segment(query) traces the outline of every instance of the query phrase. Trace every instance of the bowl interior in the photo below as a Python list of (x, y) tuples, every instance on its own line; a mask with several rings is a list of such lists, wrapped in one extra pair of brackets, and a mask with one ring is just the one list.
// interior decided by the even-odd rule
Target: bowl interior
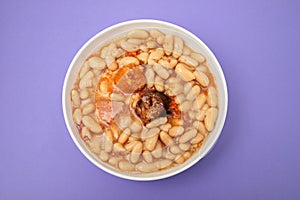
[[(99, 33), (89, 40), (78, 52), (71, 63), (67, 72), (65, 79), (62, 98), (64, 117), (69, 132), (73, 140), (82, 153), (93, 163), (100, 168), (105, 171), (116, 176), (132, 180), (155, 180), (165, 178), (181, 172), (195, 164), (209, 152), (219, 137), (225, 121), (227, 110), (227, 88), (223, 72), (217, 60), (211, 51), (203, 42), (190, 32), (176, 25), (165, 22), (154, 20), (134, 20), (121, 23), (110, 27)], [(202, 53), (206, 58), (211, 71), (215, 78), (218, 89), (219, 107), (219, 115), (214, 130), (209, 135), (206, 141), (199, 151), (198, 151), (189, 159), (180, 165), (164, 171), (146, 174), (140, 174), (121, 172), (106, 164), (99, 161), (97, 157), (88, 149), (80, 137), (72, 118), (72, 106), (70, 97), (70, 93), (80, 68), (87, 57), (93, 52), (112, 40), (112, 39), (119, 38), (132, 29), (158, 29), (165, 33), (169, 33), (178, 36), (183, 39), (186, 44), (197, 52)]]

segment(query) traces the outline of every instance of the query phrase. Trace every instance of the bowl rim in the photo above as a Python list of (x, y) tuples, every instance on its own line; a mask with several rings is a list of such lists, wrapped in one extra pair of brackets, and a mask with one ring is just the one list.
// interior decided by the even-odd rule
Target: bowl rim
[[(86, 158), (95, 165), (99, 168), (108, 173), (117, 177), (129, 180), (140, 181), (151, 181), (163, 179), (176, 175), (186, 170), (194, 165), (203, 158), (212, 150), (220, 136), (224, 127), (228, 109), (228, 90), (224, 72), (214, 53), (212, 51), (203, 41), (194, 34), (188, 30), (176, 24), (165, 21), (153, 19), (134, 19), (117, 23), (106, 28), (97, 33), (84, 43), (75, 55), (72, 60), (65, 75), (64, 80), (62, 94), (62, 104), (64, 119), (66, 125), (70, 136), (77, 147)], [(68, 122), (67, 105), (67, 98), (71, 96), (67, 92), (67, 86), (70, 75), (75, 63), (78, 58), (87, 47), (97, 38), (103, 34), (112, 30), (116, 28), (128, 25), (134, 24), (136, 23), (153, 23), (167, 26), (168, 27), (177, 29), (197, 41), (210, 55), (212, 60), (216, 66), (220, 76), (221, 86), (224, 91), (224, 112), (223, 116), (220, 116), (220, 124), (219, 128), (216, 132), (217, 135), (215, 136), (210, 144), (203, 153), (204, 154), (200, 155), (188, 164), (184, 166), (179, 168), (175, 171), (171, 171), (167, 173), (158, 174), (157, 176), (149, 177), (143, 177), (126, 175), (121, 172), (116, 172), (108, 168), (104, 165), (101, 165), (92, 158), (90, 156), (81, 145), (75, 136), (72, 130), (71, 126)]]

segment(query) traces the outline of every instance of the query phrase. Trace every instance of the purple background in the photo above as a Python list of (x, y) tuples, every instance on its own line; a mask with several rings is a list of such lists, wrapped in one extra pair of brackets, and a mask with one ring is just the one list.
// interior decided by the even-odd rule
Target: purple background
[[(300, 106), (300, 5), (299, 1), (286, 0), (266, 1), (161, 1), (99, 1), (16, 1), (2, 0), (0, 4), (0, 23), (1, 27), (0, 48), (0, 97), (1, 101), (0, 184), (0, 199), (145, 199), (269, 199), (300, 199)], [(83, 156), (72, 141), (64, 122), (61, 103), (61, 95), (64, 77), (72, 58), (81, 46), (93, 35), (109, 26), (122, 21), (140, 18), (152, 18), (168, 21), (184, 27), (198, 36), (214, 51), (222, 66), (227, 79), (229, 94), (229, 107), (227, 120), (222, 134), (213, 151), (204, 159), (188, 170), (176, 176), (159, 181), (149, 182), (137, 182), (120, 179), (104, 172), (96, 167)]]

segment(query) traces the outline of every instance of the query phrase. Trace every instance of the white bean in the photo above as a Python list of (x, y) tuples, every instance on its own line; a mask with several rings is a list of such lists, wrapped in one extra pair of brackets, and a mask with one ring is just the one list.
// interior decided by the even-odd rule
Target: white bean
[(155, 135), (151, 137), (146, 138), (144, 145), (145, 145), (145, 149), (150, 151), (154, 150), (155, 147), (157, 143), (158, 139), (158, 134)]
[(155, 29), (153, 29), (149, 31), (152, 38), (156, 39), (157, 38), (160, 36), (164, 36), (165, 35), (161, 32)]
[(201, 110), (199, 111), (197, 111), (195, 116), (197, 120), (202, 121), (203, 121), (205, 117), (205, 112), (207, 111)]
[(177, 65), (178, 61), (175, 59), (171, 57), (172, 58), (168, 58), (170, 65), (171, 69), (172, 69)]
[(139, 140), (139, 137), (136, 135), (132, 135), (128, 138), (128, 142), (137, 141)]
[(218, 114), (218, 110), (216, 108), (212, 107), (213, 108), (209, 108), (206, 112), (206, 116), (204, 120), (205, 126), (208, 131), (212, 131), (214, 127)]
[(128, 41), (122, 40), (120, 44), (122, 48), (126, 51), (130, 52), (134, 52), (138, 50), (139, 48), (139, 46), (135, 44), (127, 42)]
[(99, 125), (92, 117), (88, 116), (84, 116), (82, 119), (83, 124), (90, 130), (93, 132), (98, 134), (102, 132), (102, 128)]
[(178, 126), (182, 126), (184, 124), (184, 120), (182, 119), (172, 119), (172, 121), (173, 125)]
[(89, 128), (83, 127), (81, 131), (81, 135), (83, 139), (85, 138), (89, 138), (87, 139), (91, 140), (91, 134), (89, 130), (87, 129)]
[(164, 50), (161, 48), (156, 48), (158, 49), (154, 49), (150, 54), (148, 58), (148, 64), (152, 65), (157, 61), (162, 58), (164, 54)]
[(202, 108), (202, 110), (206, 111), (210, 108), (208, 104), (204, 104)]
[(192, 111), (189, 111), (188, 114), (191, 120), (193, 120), (197, 117), (195, 117), (196, 115), (196, 113)]
[(191, 141), (191, 144), (196, 144), (200, 142), (204, 139), (204, 136), (202, 134), (198, 133)]
[(174, 39), (174, 44), (173, 57), (177, 58), (181, 56), (183, 51), (183, 40), (180, 38), (175, 36)]
[[(92, 97), (95, 91), (95, 88), (99, 87), (98, 86), (98, 82), (100, 77), (100, 73), (101, 74), (103, 73), (98, 70), (93, 70), (94, 77), (92, 78), (92, 82), (93, 88), (88, 90), (91, 92), (91, 95)], [(97, 73), (94, 71), (98, 71), (99, 72), (98, 76)]]
[(183, 134), (184, 130), (185, 129), (181, 126), (173, 126), (169, 131), (169, 135), (173, 137), (176, 137)]
[(184, 99), (185, 101), (185, 97), (184, 94), (179, 94), (181, 95), (177, 95), (175, 98), (176, 103), (180, 104), (183, 103)]
[(84, 108), (83, 106), (82, 113), (84, 115), (86, 115), (93, 112), (95, 109), (95, 108), (94, 104), (90, 104), (86, 105)]
[(79, 77), (81, 80), (90, 69), (90, 67), (88, 63), (89, 62), (85, 62), (82, 67), (79, 74)]
[(111, 93), (110, 97), (112, 101), (124, 101), (125, 97), (126, 96), (121, 95), (123, 94), (117, 93)]
[(95, 57), (91, 57), (88, 61), (88, 63), (91, 68), (100, 70), (104, 69), (106, 65), (105, 61), (101, 58), (94, 56)]
[(111, 55), (115, 58), (117, 58), (121, 56), (123, 53), (124, 55), (124, 53), (123, 49), (119, 48), (117, 48), (111, 51)]
[(111, 53), (117, 49), (117, 45), (114, 43), (110, 43), (108, 47), (108, 53), (107, 51), (108, 55), (112, 55), (113, 54)]
[(132, 141), (128, 143), (124, 146), (127, 151), (132, 151), (132, 150), (137, 143), (139, 143), (139, 141)]
[(144, 151), (142, 154), (143, 157), (146, 162), (149, 163), (153, 162), (153, 158), (150, 152), (148, 151)]
[(154, 158), (160, 158), (162, 155), (162, 145), (158, 140), (156, 147), (155, 148), (151, 153)]
[(181, 155), (177, 155), (175, 159), (173, 160), (178, 164), (182, 164), (185, 160), (183, 156)]
[(139, 49), (144, 52), (148, 52), (148, 49), (146, 45), (144, 44), (143, 44), (139, 46)]
[(171, 97), (176, 96), (176, 95), (171, 89), (168, 85), (165, 85), (165, 94)]
[(183, 48), (183, 55), (190, 55), (191, 53), (191, 49), (189, 47), (185, 46)]
[(183, 91), (183, 85), (181, 83), (177, 82), (175, 83), (171, 83), (165, 84), (166, 90), (168, 90), (168, 89), (172, 91), (175, 95), (178, 95), (182, 93)]
[(170, 55), (172, 53), (173, 49), (173, 36), (169, 34), (166, 34), (165, 38), (164, 36), (163, 46), (164, 50), (166, 54), (166, 55)]
[(81, 101), (81, 103), (80, 107), (82, 108), (91, 103), (92, 103), (92, 98), (87, 98), (89, 99), (85, 99)]
[(118, 126), (114, 123), (110, 125), (110, 129), (113, 135), (114, 140), (118, 140), (119, 134), (120, 131)]
[(193, 68), (197, 67), (198, 66), (198, 62), (192, 58), (186, 55), (183, 55), (179, 57), (179, 61), (187, 65), (188, 66), (192, 67)]
[(163, 157), (167, 159), (171, 160), (175, 159), (176, 155), (175, 155), (168, 150), (163, 152)]
[(181, 82), (181, 79), (176, 77), (171, 77), (167, 80), (166, 81), (168, 84), (179, 83)]
[(181, 153), (181, 151), (179, 147), (175, 145), (170, 147), (170, 152), (174, 153), (172, 154), (177, 154)]
[(175, 71), (179, 76), (182, 80), (187, 81), (187, 82), (192, 80), (195, 79), (195, 75), (189, 70), (187, 69), (186, 65), (182, 63), (178, 63), (176, 66)]
[(191, 146), (190, 143), (182, 143), (184, 144), (179, 144), (179, 148), (184, 151), (187, 151), (190, 147)]
[(165, 36), (163, 35), (158, 37), (157, 38), (156, 40), (159, 45), (162, 45), (164, 42)]
[(207, 73), (208, 71), (208, 67), (205, 65), (201, 65), (195, 69), (198, 71), (203, 71), (201, 72)]
[(152, 128), (147, 131), (147, 129), (144, 129), (141, 134), (141, 138), (142, 140), (146, 140), (148, 138), (152, 137), (156, 135), (160, 132), (160, 129), (157, 127), (153, 127), (155, 128)]
[(193, 86), (193, 83), (192, 82), (188, 82), (184, 84), (184, 94), (187, 95), (191, 90)]
[(160, 135), (160, 140), (167, 146), (171, 146), (174, 142), (172, 138), (171, 136), (170, 138), (170, 136), (167, 132), (161, 131), (159, 137)]
[(109, 66), (108, 64), (108, 69), (112, 71), (114, 71), (118, 69), (118, 65), (116, 61), (113, 61)]
[(207, 99), (206, 95), (203, 93), (200, 94), (200, 95), (196, 97), (196, 105), (194, 106), (197, 106), (197, 109), (201, 109), (202, 107), (205, 103)]
[(142, 152), (142, 150), (143, 146), (141, 142), (137, 142), (137, 143), (133, 148), (131, 154), (130, 161), (133, 163), (137, 163), (139, 159)]
[(170, 123), (166, 123), (168, 124), (161, 125), (160, 128), (162, 131), (168, 132), (169, 130), (172, 126)]
[(92, 87), (93, 85), (93, 81), (90, 79), (81, 79), (79, 83), (79, 88), (82, 89), (89, 87)]
[(89, 144), (90, 149), (93, 153), (98, 154), (99, 154), (101, 150), (100, 146), (101, 142), (101, 140), (100, 136), (95, 136), (93, 137), (92, 137), (88, 144)]
[(105, 57), (105, 62), (108, 67), (114, 63), (115, 62), (115, 58), (112, 56), (110, 55)]
[(197, 129), (198, 131), (198, 127), (200, 122), (196, 120), (193, 122), (193, 127)]
[(216, 107), (217, 105), (217, 93), (215, 88), (213, 87), (209, 87), (207, 91), (208, 91), (207, 100), (208, 105), (212, 107)]
[(111, 157), (108, 161), (109, 164), (113, 166), (117, 167), (120, 160), (122, 160), (122, 157), (120, 156), (116, 156), (118, 157)]
[(162, 79), (158, 76), (156, 76), (154, 80), (154, 85), (157, 91), (162, 92), (164, 89), (164, 83)]
[(85, 76), (81, 78), (83, 79), (92, 80), (94, 77), (95, 76), (92, 70), (90, 71), (89, 71), (84, 75)]
[(128, 128), (126, 128), (121, 134), (119, 137), (118, 142), (122, 144), (124, 144), (128, 139), (131, 133), (130, 129)]
[(136, 167), (139, 171), (146, 173), (153, 172), (157, 170), (158, 170), (158, 168), (155, 163), (149, 163), (141, 162), (137, 164)]
[(167, 60), (161, 59), (157, 62), (165, 68), (168, 69), (173, 69), (176, 65), (178, 62), (177, 60), (171, 57), (167, 58)]
[(80, 109), (78, 107), (76, 110), (75, 108), (73, 115), (73, 119), (76, 124), (80, 125), (82, 118), (82, 113)]
[(207, 87), (209, 84), (209, 79), (205, 73), (200, 71), (196, 71), (198, 70), (194, 71), (194, 75), (196, 79), (203, 87)]
[(155, 75), (154, 71), (150, 68), (147, 68), (145, 74), (147, 82), (148, 87), (152, 87), (154, 83), (154, 79)]
[(201, 91), (201, 89), (198, 85), (194, 85), (192, 88), (193, 93), (195, 97), (199, 95)]
[(140, 45), (141, 44), (145, 41), (141, 39), (140, 39), (133, 38), (129, 39), (126, 41), (132, 44)]
[(172, 67), (170, 63), (166, 60), (160, 59), (158, 62), (159, 64), (165, 68), (170, 69), (172, 69)]
[(189, 152), (185, 152), (183, 155), (184, 159), (186, 160), (191, 157), (192, 154)]
[(80, 105), (80, 96), (78, 91), (74, 89), (71, 91), (71, 98), (73, 105), (73, 107), (79, 107)]
[(205, 135), (207, 134), (207, 131), (203, 122), (199, 122), (199, 124), (197, 128), (197, 130), (198, 130), (200, 134)]
[(180, 143), (182, 144), (187, 142), (196, 136), (197, 132), (197, 131), (196, 129), (192, 129), (188, 131), (183, 134), (179, 139), (179, 143)]
[(119, 65), (122, 66), (126, 66), (131, 64), (138, 65), (139, 65), (139, 60), (137, 58), (128, 56), (126, 57), (124, 57), (119, 60)]
[(142, 126), (141, 122), (137, 120), (133, 120), (133, 121), (130, 126), (131, 131), (137, 133), (135, 132), (140, 132), (141, 131), (143, 126)]
[(100, 57), (104, 59), (105, 57), (109, 55), (109, 49), (107, 46), (102, 48), (100, 53)]
[(119, 165), (119, 168), (123, 171), (133, 171), (135, 169), (135, 165), (134, 165), (127, 161), (123, 160), (121, 160), (118, 165)]
[(156, 48), (157, 45), (155, 41), (151, 40), (149, 42), (148, 40), (146, 44), (147, 48), (151, 49)]
[(130, 126), (130, 125), (132, 121), (131, 117), (128, 115), (122, 115), (122, 117), (119, 117), (118, 124), (120, 129), (122, 129), (122, 130)]
[(108, 153), (104, 151), (101, 151), (99, 155), (100, 160), (102, 160), (104, 162), (108, 161), (109, 157)]
[(111, 131), (109, 130), (107, 130), (104, 135), (104, 148), (105, 152), (109, 152), (108, 153), (112, 151), (113, 147), (113, 136)]
[(192, 102), (190, 101), (186, 101), (184, 102), (180, 105), (180, 109), (183, 111), (187, 112), (187, 111), (191, 110), (192, 106)]
[(93, 71), (95, 77), (94, 81), (95, 79), (96, 83), (98, 83), (98, 79), (102, 73), (102, 70), (95, 69), (91, 70)]
[(116, 152), (125, 152), (126, 150), (123, 146), (122, 144), (118, 143), (114, 143), (113, 146), (113, 151)]
[(154, 63), (153, 68), (157, 75), (161, 77), (161, 78), (166, 80), (167, 79), (169, 78), (169, 73), (165, 68), (160, 65), (156, 63)]
[(194, 85), (196, 86), (193, 86), (189, 93), (187, 94), (186, 98), (189, 100), (193, 100), (200, 94), (201, 90), (199, 86), (198, 85)]
[(80, 90), (80, 98), (83, 99), (87, 99), (89, 96), (89, 91), (87, 89), (84, 89)]
[(152, 121), (145, 126), (148, 128), (152, 128), (165, 124), (167, 122), (167, 118), (165, 117), (162, 117), (158, 118)]
[(190, 57), (194, 59), (200, 63), (203, 63), (205, 60), (205, 58), (202, 54), (193, 52), (190, 54)]
[(127, 35), (129, 38), (133, 38), (146, 39), (149, 35), (147, 31), (138, 29), (134, 29), (136, 30), (133, 30), (129, 32), (128, 33)]
[(148, 59), (149, 55), (147, 52), (143, 52), (139, 54), (138, 53), (137, 58), (145, 64), (147, 64)]
[(158, 168), (161, 169), (169, 167), (172, 163), (172, 161), (167, 159), (162, 159), (155, 162), (155, 163)]

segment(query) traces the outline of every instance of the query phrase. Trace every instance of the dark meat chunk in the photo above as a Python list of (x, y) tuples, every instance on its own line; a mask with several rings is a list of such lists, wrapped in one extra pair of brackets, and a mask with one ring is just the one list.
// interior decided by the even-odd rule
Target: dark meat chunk
[(167, 96), (160, 92), (154, 91), (148, 91), (142, 95), (140, 100), (138, 101), (137, 106), (135, 111), (136, 113), (140, 118), (143, 122), (145, 124), (149, 123), (150, 122), (159, 117), (162, 117), (167, 115), (168, 113), (170, 100)]

